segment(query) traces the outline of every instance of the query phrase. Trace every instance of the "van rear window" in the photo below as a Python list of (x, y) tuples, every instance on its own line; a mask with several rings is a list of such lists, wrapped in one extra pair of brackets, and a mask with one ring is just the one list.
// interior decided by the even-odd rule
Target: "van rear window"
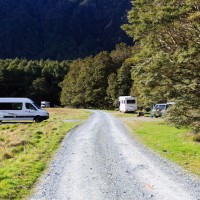
[(0, 110), (22, 110), (22, 107), (23, 103), (0, 103)]
[(127, 104), (135, 104), (135, 100), (127, 100)]
[(158, 109), (162, 110), (166, 108), (166, 104), (157, 104), (156, 103), (155, 108)]

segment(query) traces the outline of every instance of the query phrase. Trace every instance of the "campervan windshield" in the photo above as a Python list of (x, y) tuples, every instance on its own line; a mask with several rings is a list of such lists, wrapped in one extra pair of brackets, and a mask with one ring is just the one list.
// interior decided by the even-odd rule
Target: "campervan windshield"
[(38, 109), (40, 109), (40, 108), (35, 102), (31, 103)]

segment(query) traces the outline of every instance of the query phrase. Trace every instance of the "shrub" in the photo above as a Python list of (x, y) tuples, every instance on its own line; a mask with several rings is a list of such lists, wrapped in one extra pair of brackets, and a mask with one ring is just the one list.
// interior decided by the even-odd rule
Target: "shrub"
[(165, 120), (171, 124), (176, 126), (177, 127), (187, 127), (191, 129), (195, 134), (200, 132), (200, 121), (199, 123), (200, 117), (199, 111), (198, 109), (194, 109), (194, 107), (190, 105), (186, 102), (178, 101), (180, 102), (176, 102), (176, 104), (170, 107), (164, 115)]

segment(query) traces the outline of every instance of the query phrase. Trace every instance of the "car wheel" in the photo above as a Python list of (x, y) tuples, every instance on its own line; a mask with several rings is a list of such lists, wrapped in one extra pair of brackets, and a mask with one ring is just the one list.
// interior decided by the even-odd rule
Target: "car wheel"
[(42, 120), (40, 116), (36, 116), (34, 119), (34, 121), (38, 123), (42, 121)]

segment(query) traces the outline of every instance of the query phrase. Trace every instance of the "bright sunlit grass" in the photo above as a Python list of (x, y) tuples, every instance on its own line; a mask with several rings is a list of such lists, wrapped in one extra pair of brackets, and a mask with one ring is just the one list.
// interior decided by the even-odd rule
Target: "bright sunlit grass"
[(108, 111), (126, 123), (133, 131), (133, 135), (138, 138), (138, 140), (145, 144), (148, 147), (152, 149), (160, 154), (166, 158), (182, 166), (187, 170), (200, 176), (200, 144), (199, 140), (200, 136), (199, 134), (195, 135), (185, 128), (178, 128), (171, 126), (164, 122), (163, 118), (150, 118), (148, 114), (146, 117), (138, 117), (134, 114), (128, 113), (121, 113), (118, 111)]
[(57, 108), (53, 109), (48, 109), (50, 115), (50, 119), (46, 121), (39, 123), (4, 123), (0, 124), (0, 199), (21, 199), (28, 195), (33, 185), (42, 172), (46, 167), (55, 152), (58, 148), (60, 143), (65, 136), (67, 132), (73, 127), (79, 124), (88, 117), (90, 113), (84, 110), (80, 110), (64, 108)]
[(200, 143), (194, 141), (194, 134), (190, 133), (188, 129), (183, 129), (185, 128), (178, 129), (174, 127), (168, 125), (163, 122), (153, 122), (155, 121), (150, 122), (134, 121), (130, 122), (130, 121), (126, 123), (133, 129), (133, 134), (137, 136), (144, 144), (158, 152), (163, 156), (174, 162), (175, 162), (181, 165), (186, 169), (196, 174), (200, 175)]

